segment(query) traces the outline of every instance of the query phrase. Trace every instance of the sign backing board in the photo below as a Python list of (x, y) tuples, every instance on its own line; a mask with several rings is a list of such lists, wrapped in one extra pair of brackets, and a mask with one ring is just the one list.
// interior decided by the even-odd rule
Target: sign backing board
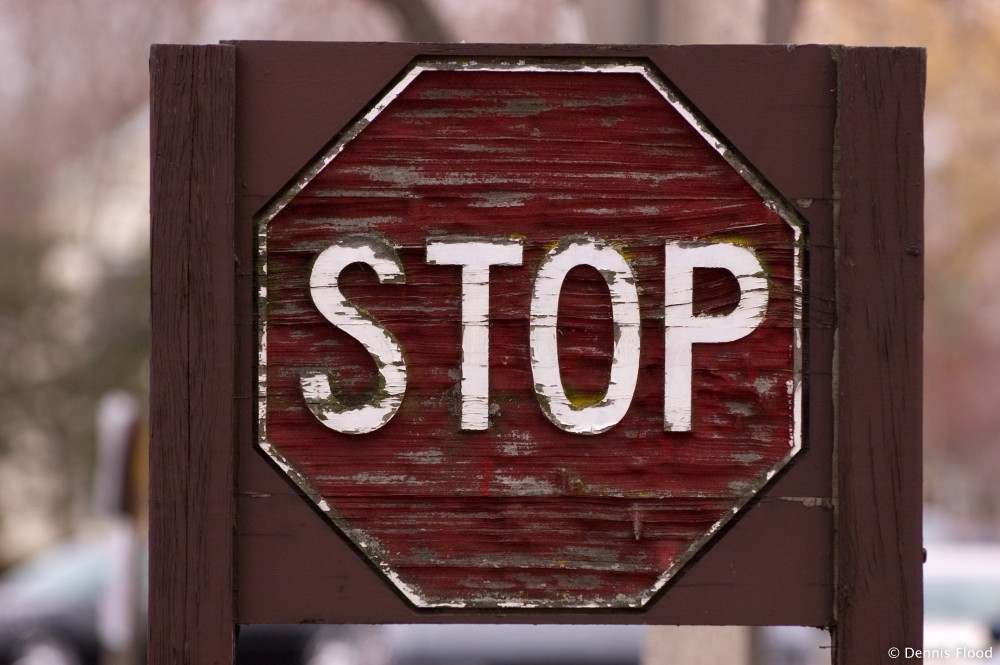
[[(234, 626), (241, 623), (463, 622), (813, 625), (832, 629), (835, 663), (868, 662), (893, 647), (920, 646), (920, 412), (922, 192), (921, 129), (924, 64), (921, 50), (838, 47), (714, 47), (353, 44), (240, 42), (221, 46), (156, 46), (152, 53), (152, 268), (150, 612), (150, 663), (231, 662)], [(257, 446), (258, 287), (254, 270), (258, 214), (310, 164), (417, 60), (470, 56), (505, 59), (559, 58), (647, 60), (708, 120), (712, 132), (730, 146), (792, 206), (805, 224), (803, 385), (801, 450), (784, 470), (641, 609), (551, 609), (420, 608), (394, 587)], [(451, 271), (452, 309), (460, 309), (462, 266), (428, 264), (426, 236), (411, 269)], [(496, 276), (533, 275), (545, 253), (536, 251), (526, 264), (490, 268)], [(608, 283), (572, 275), (590, 304), (609, 294)], [(375, 289), (374, 276), (359, 270), (362, 289)], [(641, 412), (632, 404), (612, 433)], [(591, 375), (566, 369), (566, 376), (579, 381)], [(639, 351), (658, 353), (662, 337)]]
[(792, 207), (721, 138), (649, 61), (616, 59), (422, 59), (415, 62), (314, 160), (258, 217), (260, 447), (416, 607), (549, 608), (635, 608), (643, 606), (801, 449), (803, 224)]

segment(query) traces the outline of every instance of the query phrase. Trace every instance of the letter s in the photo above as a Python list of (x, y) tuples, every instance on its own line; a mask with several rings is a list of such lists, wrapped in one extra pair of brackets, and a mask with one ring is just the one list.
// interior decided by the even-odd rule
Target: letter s
[(399, 342), (374, 319), (362, 313), (343, 296), (338, 283), (341, 272), (350, 264), (361, 263), (372, 266), (381, 283), (405, 283), (405, 276), (399, 256), (389, 244), (374, 236), (352, 236), (332, 245), (318, 255), (311, 270), (309, 282), (311, 298), (319, 311), (327, 320), (361, 343), (373, 358), (379, 373), (375, 395), (369, 403), (353, 408), (345, 407), (332, 393), (328, 373), (313, 370), (301, 372), (299, 376), (300, 387), (308, 408), (323, 425), (340, 433), (359, 434), (372, 432), (387, 424), (401, 405), (406, 386), (406, 368)]

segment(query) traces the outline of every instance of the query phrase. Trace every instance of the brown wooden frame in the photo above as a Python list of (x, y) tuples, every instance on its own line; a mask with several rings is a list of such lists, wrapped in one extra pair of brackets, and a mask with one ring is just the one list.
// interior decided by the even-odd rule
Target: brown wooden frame
[[(150, 618), (149, 651), (151, 663), (232, 663), (234, 628), (240, 623), (289, 622), (538, 622), (686, 624), (798, 624), (830, 627), (838, 664), (870, 661), (889, 650), (922, 644), (921, 559), (922, 155), (923, 51), (916, 49), (809, 47), (631, 47), (286, 43), (242, 42), (215, 46), (154, 46), (152, 52), (152, 272)], [(253, 215), (415, 56), (437, 54), (649, 58), (808, 221), (806, 453), (682, 575), (642, 613), (417, 611), (405, 603), (252, 447), (256, 437)]]
[(234, 182), (235, 48), (223, 46), (154, 47), (151, 57), (152, 117), (151, 155), (154, 184), (151, 195), (152, 342), (151, 346), (150, 557), (149, 653), (152, 663), (231, 663), (235, 633), (233, 589), (234, 459), (236, 398), (233, 239)]

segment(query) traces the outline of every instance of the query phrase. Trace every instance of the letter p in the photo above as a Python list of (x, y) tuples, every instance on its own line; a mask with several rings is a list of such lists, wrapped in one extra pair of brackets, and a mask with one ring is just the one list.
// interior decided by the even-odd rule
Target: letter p
[[(758, 327), (766, 314), (768, 302), (768, 282), (760, 262), (752, 251), (736, 245), (725, 243), (695, 245), (690, 243), (666, 243), (665, 248), (665, 282), (664, 315), (665, 333), (664, 430), (671, 432), (691, 431), (692, 417), (692, 370), (693, 344), (734, 342), (745, 337)], [(727, 270), (736, 277), (740, 290), (740, 301), (732, 312), (721, 316), (695, 315), (693, 308), (693, 277), (695, 268), (715, 268)]]

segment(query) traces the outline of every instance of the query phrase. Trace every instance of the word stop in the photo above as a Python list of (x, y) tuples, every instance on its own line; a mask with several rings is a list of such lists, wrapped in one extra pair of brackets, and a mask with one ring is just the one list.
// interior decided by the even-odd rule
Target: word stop
[[(565, 239), (545, 255), (535, 277), (530, 302), (530, 359), (535, 393), (546, 417), (561, 430), (579, 434), (600, 434), (615, 426), (629, 410), (637, 386), (640, 352), (640, 310), (635, 275), (622, 253), (606, 241), (588, 236)], [(768, 282), (760, 262), (751, 249), (727, 243), (706, 244), (667, 242), (664, 246), (664, 431), (679, 432), (691, 430), (692, 390), (692, 346), (697, 343), (725, 343), (741, 339), (758, 327), (768, 310)], [(404, 268), (395, 249), (378, 236), (353, 236), (325, 248), (314, 262), (308, 282), (314, 306), (329, 322), (362, 344), (372, 357), (380, 375), (374, 397), (361, 406), (345, 406), (333, 395), (327, 373), (315, 371), (300, 372), (300, 388), (308, 407), (324, 426), (351, 435), (373, 432), (386, 424), (399, 409), (407, 387), (407, 373), (402, 346), (386, 328), (346, 300), (339, 287), (340, 274), (349, 264), (361, 263), (373, 269), (380, 283), (405, 284)], [(484, 430), (488, 427), (489, 360), (489, 299), (491, 266), (522, 266), (523, 248), (519, 239), (442, 238), (426, 243), (427, 264), (461, 267), (461, 429)], [(561, 382), (557, 346), (558, 300), (567, 274), (576, 266), (591, 266), (603, 276), (610, 292), (614, 334), (613, 356), (606, 394), (598, 403), (573, 406)], [(695, 268), (723, 269), (735, 276), (741, 296), (735, 309), (723, 315), (695, 314), (693, 304)]]

